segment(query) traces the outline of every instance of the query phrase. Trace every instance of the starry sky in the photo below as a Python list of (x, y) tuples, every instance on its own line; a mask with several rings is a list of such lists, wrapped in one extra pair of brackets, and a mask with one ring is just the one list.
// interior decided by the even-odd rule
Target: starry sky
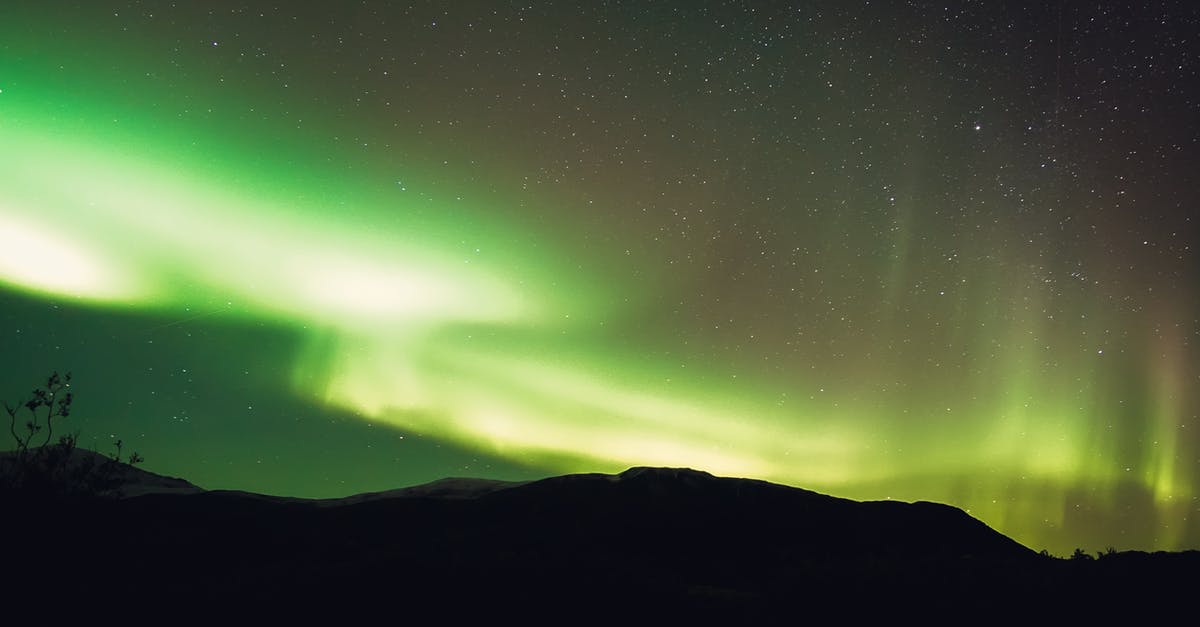
[(404, 486), (453, 475), (521, 479), (658, 464), (765, 479), (857, 499), (933, 500), (955, 504), (1034, 549), (1200, 549), (1200, 264), (1197, 259), (1200, 144), (1200, 5), (1190, 2), (592, 2), (3, 2), (0, 17), (0, 397), (16, 402), (52, 370), (71, 371), (80, 443), (107, 451), (117, 437), (146, 456), (145, 468), (211, 487), (319, 497)]

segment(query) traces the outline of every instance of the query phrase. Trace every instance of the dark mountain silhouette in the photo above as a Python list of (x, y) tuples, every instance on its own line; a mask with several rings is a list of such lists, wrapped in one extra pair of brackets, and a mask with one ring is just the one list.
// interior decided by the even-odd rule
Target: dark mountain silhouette
[[(614, 620), (779, 621), (800, 613), (805, 616), (878, 614), (901, 606), (941, 611), (1031, 607), (1036, 603), (1088, 603), (1098, 595), (1125, 595), (1152, 588), (1160, 597), (1195, 580), (1200, 554), (1155, 555), (1122, 553), (1095, 560), (1058, 560), (1039, 555), (953, 507), (934, 503), (858, 502), (756, 480), (722, 478), (690, 469), (633, 468), (617, 475), (574, 474), (527, 483), (451, 478), (405, 489), (324, 500), (286, 498), (231, 491), (212, 491), (140, 471), (128, 474), (127, 498), (36, 502), (14, 493), (3, 497), (5, 538), (31, 538), (8, 546), (9, 564), (22, 564), (5, 588), (31, 597), (47, 592), (35, 582), (53, 581), (56, 593), (107, 602), (134, 589), (141, 600), (204, 599), (208, 610), (246, 602), (281, 612), (405, 607), (407, 612), (436, 613), (447, 620), (514, 615), (578, 622)], [(105, 577), (63, 577), (65, 564), (105, 565)]]
[[(84, 469), (92, 473), (102, 472), (106, 475), (106, 482), (111, 484), (111, 496), (130, 497), (153, 493), (174, 493), (189, 494), (203, 492), (201, 488), (183, 479), (160, 475), (126, 463), (116, 462), (106, 455), (84, 448), (71, 448), (62, 465), (62, 470), (67, 474)], [(11, 470), (17, 459), (17, 454), (13, 451), (2, 451), (0, 455), (0, 474)], [(33, 458), (54, 451), (58, 447), (31, 448), (28, 454)]]

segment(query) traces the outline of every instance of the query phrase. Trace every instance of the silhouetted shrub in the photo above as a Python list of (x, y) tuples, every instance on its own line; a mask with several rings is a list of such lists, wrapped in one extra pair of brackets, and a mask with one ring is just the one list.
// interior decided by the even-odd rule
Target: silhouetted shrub
[(3, 402), (4, 408), (10, 419), (9, 430), (16, 446), (10, 453), (0, 455), (0, 490), (20, 492), (27, 496), (48, 497), (115, 496), (120, 483), (123, 464), (134, 465), (144, 460), (136, 451), (122, 461), (122, 440), (115, 441), (116, 452), (110, 456), (77, 453), (78, 432), (63, 434), (51, 445), (56, 419), (66, 419), (70, 414), (74, 397), (70, 390), (71, 374), (61, 375), (54, 371), (42, 387), (34, 388), (29, 399), (13, 405)]

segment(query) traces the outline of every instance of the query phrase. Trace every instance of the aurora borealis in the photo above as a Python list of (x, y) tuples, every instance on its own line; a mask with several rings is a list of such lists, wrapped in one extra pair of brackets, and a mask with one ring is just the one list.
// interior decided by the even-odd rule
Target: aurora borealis
[(14, 400), (54, 369), (74, 372), (81, 443), (120, 437), (146, 455), (148, 469), (214, 487), (328, 497), (462, 475), (515, 479), (643, 465), (689, 466), (724, 475), (762, 478), (856, 499), (936, 500), (957, 505), (1033, 549), (1200, 549), (1200, 265), (1196, 255), (1200, 111), (1197, 47), (1200, 7), (1179, 3), (680, 2), (442, 3), (4, 2), (0, 16), (0, 398)]

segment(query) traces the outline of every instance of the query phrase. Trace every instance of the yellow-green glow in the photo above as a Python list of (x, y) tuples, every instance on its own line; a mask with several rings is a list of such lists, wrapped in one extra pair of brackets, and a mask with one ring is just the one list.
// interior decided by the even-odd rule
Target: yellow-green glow
[(567, 364), (528, 361), (508, 355), (449, 350), (444, 345), (396, 344), (378, 335), (342, 349), (334, 374), (324, 387), (324, 400), (409, 429), (432, 433), (503, 454), (551, 460), (572, 460), (564, 470), (599, 465), (607, 469), (644, 463), (672, 466), (699, 465), (725, 474), (819, 481), (823, 485), (837, 485), (871, 466), (851, 436), (837, 432), (835, 423), (813, 420), (803, 428), (805, 438), (779, 437), (779, 415), (754, 403), (729, 404), (726, 396), (693, 390), (686, 398), (674, 398), (650, 384), (635, 386), (590, 374)]
[(2, 228), (18, 243), (0, 257), (0, 279), (31, 289), (127, 305), (140, 303), (158, 308), (223, 304), (251, 314), (340, 326), (423, 320), (530, 321), (540, 313), (515, 279), (506, 282), (468, 259), (447, 254), (399, 231), (390, 239), (373, 229), (347, 228), (336, 218), (322, 218), (318, 212), (291, 211), (270, 199), (235, 193), (177, 175), (186, 165), (170, 168), (132, 158), (115, 158), (57, 141), (42, 141), (0, 128), (5, 150), (0, 156), (0, 182), (13, 200)]
[[(1061, 373), (1062, 380), (1033, 380), (1037, 347), (1021, 339), (1031, 323), (1018, 324), (1003, 372), (1014, 373), (992, 401), (971, 407), (970, 425), (947, 423), (936, 448), (903, 434), (859, 429), (897, 410), (887, 406), (874, 410), (811, 402), (782, 409), (759, 401), (748, 387), (731, 382), (716, 389), (682, 374), (665, 392), (666, 367), (649, 365), (641, 382), (596, 373), (603, 362), (579, 362), (577, 343), (533, 349), (449, 339), (445, 330), (460, 328), (491, 337), (535, 325), (552, 334), (568, 328), (571, 312), (546, 295), (556, 288), (532, 283), (500, 263), (484, 265), (429, 236), (403, 228), (381, 233), (376, 224), (342, 223), (336, 212), (281, 206), (277, 200), (179, 174), (187, 164), (146, 163), (133, 155), (101, 155), (94, 146), (3, 130), (1, 155), (5, 213), (0, 225), (7, 239), (20, 242), (0, 255), (0, 277), (14, 287), (123, 307), (214, 308), (220, 314), (316, 329), (312, 347), (295, 366), (291, 384), (297, 393), (368, 418), (487, 451), (568, 471), (642, 464), (701, 467), (720, 474), (762, 477), (863, 498), (927, 498), (956, 502), (996, 525), (1024, 528), (1035, 515), (1051, 526), (1062, 523), (1062, 514), (1016, 501), (994, 502), (993, 495), (1011, 493), (1013, 477), (1039, 486), (1037, 498), (1064, 501), (1075, 484), (1102, 486), (1106, 492), (1129, 477), (1111, 462), (1108, 438), (1087, 439), (1081, 429), (1101, 397), (1087, 382), (1068, 397), (1054, 391), (1079, 373)], [(1166, 515), (1192, 494), (1189, 482), (1175, 473), (1171, 452), (1178, 391), (1168, 368), (1159, 373), (1158, 403), (1151, 423), (1166, 446), (1154, 448), (1137, 480), (1151, 490)], [(917, 425), (946, 420), (934, 405), (908, 405)], [(583, 334), (587, 346), (604, 340)]]
[[(547, 55), (539, 38), (506, 35), (533, 15), (470, 31), (452, 54), (432, 22), (393, 16), (382, 44), (356, 16), (341, 30), (362, 34), (361, 47), (320, 39), (328, 25), (273, 13), (174, 8), (32, 18), (0, 6), (0, 286), (99, 318), (149, 321), (122, 346), (147, 355), (138, 372), (168, 372), (175, 390), (112, 389), (138, 398), (118, 407), (132, 419), (200, 425), (201, 398), (229, 394), (255, 418), (281, 398), (325, 415), (342, 415), (548, 472), (619, 470), (630, 465), (670, 465), (780, 481), (852, 498), (941, 500), (960, 506), (1033, 548), (1195, 548), (1200, 541), (1195, 221), (1177, 208), (1195, 206), (1175, 175), (1128, 171), (1127, 155), (1174, 154), (1130, 144), (1102, 165), (1086, 150), (1066, 150), (1071, 129), (1049, 132), (1047, 93), (1002, 103), (961, 76), (892, 84), (895, 59), (921, 58), (925, 50), (877, 51), (874, 37), (833, 52), (822, 37), (786, 37), (744, 59), (730, 52), (726, 70), (709, 62), (710, 41), (659, 52), (606, 32), (596, 67), (549, 67), (592, 62), (575, 54)], [(193, 366), (161, 345), (205, 343), (193, 320), (290, 341), (267, 358), (252, 344), (199, 360), (209, 368), (253, 381), (235, 390), (189, 388)], [(16, 354), (59, 354), (60, 336), (15, 315), (0, 319)], [(1079, 132), (1099, 154), (1123, 140), (1094, 127)], [(1038, 65), (1030, 58), (991, 69), (1000, 74)], [(672, 33), (708, 32), (708, 18)], [(615, 8), (613, 24), (643, 24)]]
[(115, 266), (112, 261), (90, 250), (86, 243), (75, 240), (56, 225), (31, 225), (24, 222), (13, 208), (0, 206), (0, 240), (7, 243), (0, 247), (0, 280), (16, 287), (51, 294), (101, 301), (128, 300), (136, 299), (138, 291), (134, 280)]

